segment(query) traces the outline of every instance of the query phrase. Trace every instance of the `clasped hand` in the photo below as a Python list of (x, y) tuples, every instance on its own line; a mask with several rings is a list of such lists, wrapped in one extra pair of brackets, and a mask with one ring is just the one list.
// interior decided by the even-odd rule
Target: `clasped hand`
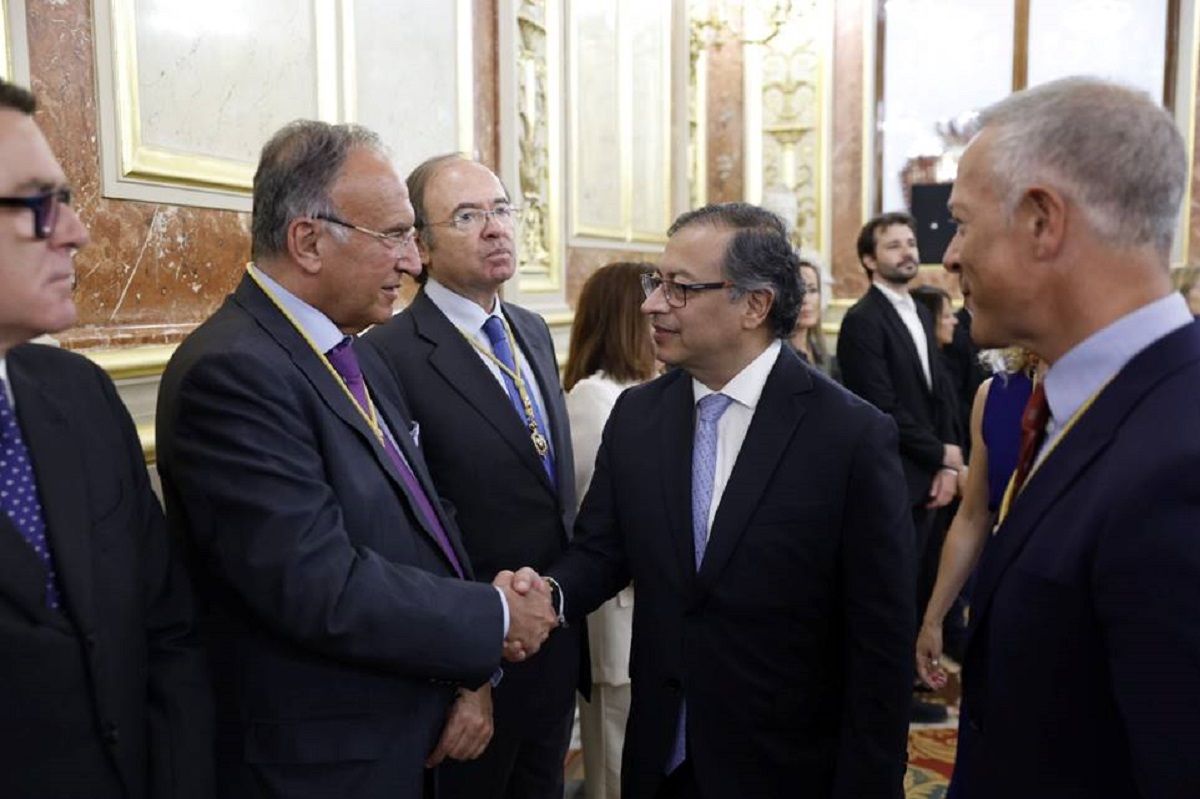
[(509, 615), (509, 630), (504, 642), (503, 655), (506, 660), (519, 662), (536, 653), (557, 624), (557, 615), (551, 603), (550, 585), (531, 568), (525, 567), (515, 572), (504, 570), (498, 573), (492, 583), (503, 592), (508, 603)]

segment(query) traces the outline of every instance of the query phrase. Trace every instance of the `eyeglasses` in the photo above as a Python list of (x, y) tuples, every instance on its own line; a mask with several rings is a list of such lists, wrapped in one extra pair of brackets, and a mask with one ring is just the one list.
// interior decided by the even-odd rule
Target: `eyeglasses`
[(656, 291), (661, 288), (668, 305), (675, 308), (685, 307), (689, 292), (698, 292), (733, 287), (733, 283), (728, 281), (703, 283), (683, 283), (669, 280), (665, 280), (658, 276), (644, 273), (641, 277), (641, 284), (646, 297), (648, 298)]
[(71, 190), (67, 188), (57, 188), (29, 197), (0, 197), (0, 207), (26, 208), (33, 211), (34, 237), (38, 239), (47, 239), (52, 235), (58, 218), (61, 205), (69, 205), (71, 201)]
[(318, 214), (315, 218), (346, 228), (360, 232), (373, 237), (380, 241), (391, 250), (395, 250), (412, 243), (416, 235), (416, 227), (410, 227), (402, 231), (387, 233), (377, 231), (347, 222), (335, 216), (327, 214)]
[(483, 229), (489, 220), (493, 220), (502, 227), (512, 228), (521, 215), (522, 208), (509, 205), (501, 205), (490, 210), (478, 209), (462, 209), (454, 212), (449, 220), (433, 223), (423, 223), (424, 227), (451, 226), (462, 232), (477, 232)]

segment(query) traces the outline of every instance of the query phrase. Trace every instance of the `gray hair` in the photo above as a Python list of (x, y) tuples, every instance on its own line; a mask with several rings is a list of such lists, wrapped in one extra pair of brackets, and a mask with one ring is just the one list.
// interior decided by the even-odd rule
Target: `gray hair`
[[(366, 148), (386, 155), (386, 150), (377, 134), (364, 127), (351, 124), (334, 124), (312, 120), (295, 120), (281, 129), (264, 145), (253, 181), (253, 196), (251, 257), (256, 260), (279, 255), (286, 251), (288, 226), (294, 219), (335, 213), (328, 193), (350, 152), (357, 148)], [(338, 227), (333, 235), (345, 235)]]
[(709, 205), (681, 214), (668, 229), (668, 238), (684, 227), (705, 224), (716, 228), (733, 230), (734, 234), (728, 243), (722, 266), (723, 275), (732, 285), (731, 298), (736, 299), (752, 291), (769, 291), (774, 299), (766, 321), (774, 337), (787, 339), (794, 330), (803, 296), (803, 288), (799, 276), (799, 258), (787, 237), (785, 225), (777, 215), (760, 207), (740, 202)]
[(1186, 180), (1187, 160), (1183, 139), (1169, 114), (1144, 92), (1096, 78), (1072, 76), (1014, 94), (981, 112), (981, 128), (991, 131), (992, 172), (999, 192), (1004, 196), (1010, 217), (1025, 190), (1038, 181), (1049, 182), (1077, 203), (1097, 235), (1116, 246), (1152, 245), (1163, 254), (1170, 251)]

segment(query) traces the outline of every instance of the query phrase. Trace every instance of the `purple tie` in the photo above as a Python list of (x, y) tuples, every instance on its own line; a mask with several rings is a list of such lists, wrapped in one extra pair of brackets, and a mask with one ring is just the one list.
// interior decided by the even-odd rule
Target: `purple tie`
[[(383, 445), (407, 489), (413, 498), (422, 517), (432, 531), (440, 547), (453, 566), (458, 577), (464, 577), (464, 572), (428, 496), (421, 486), (415, 475), (386, 432), (383, 436)], [(347, 337), (327, 353), (328, 360), (341, 377), (359, 405), (369, 413), (370, 406), (364, 377), (352, 346), (352, 339)], [(381, 430), (383, 422), (380, 418)]]
[(0, 507), (34, 551), (46, 570), (45, 598), (48, 608), (57, 609), (60, 605), (60, 595), (53, 555), (48, 544), (43, 511), (39, 498), (31, 461), (8, 396), (4, 380), (0, 378)]
[[(497, 316), (488, 316), (483, 328), (484, 332), (492, 346), (494, 355), (513, 373), (517, 373), (516, 362), (502, 320)], [(524, 403), (514, 380), (508, 373), (501, 370), (504, 383), (511, 402), (517, 413), (523, 426), (527, 424)], [(539, 431), (547, 441), (548, 447), (552, 446), (549, 429), (536, 403), (531, 390), (527, 388), (527, 393)], [(553, 452), (548, 448), (545, 455), (540, 456), (545, 470), (552, 485), (557, 486)]]

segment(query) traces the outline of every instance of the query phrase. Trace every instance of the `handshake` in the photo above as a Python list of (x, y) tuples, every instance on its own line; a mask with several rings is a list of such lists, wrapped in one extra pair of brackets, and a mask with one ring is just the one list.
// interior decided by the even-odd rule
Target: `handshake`
[(550, 584), (529, 567), (525, 567), (515, 572), (505, 570), (498, 572), (492, 584), (504, 593), (509, 612), (509, 629), (503, 645), (503, 657), (508, 661), (519, 662), (536, 653), (554, 628), (558, 625), (558, 614), (552, 605)]

